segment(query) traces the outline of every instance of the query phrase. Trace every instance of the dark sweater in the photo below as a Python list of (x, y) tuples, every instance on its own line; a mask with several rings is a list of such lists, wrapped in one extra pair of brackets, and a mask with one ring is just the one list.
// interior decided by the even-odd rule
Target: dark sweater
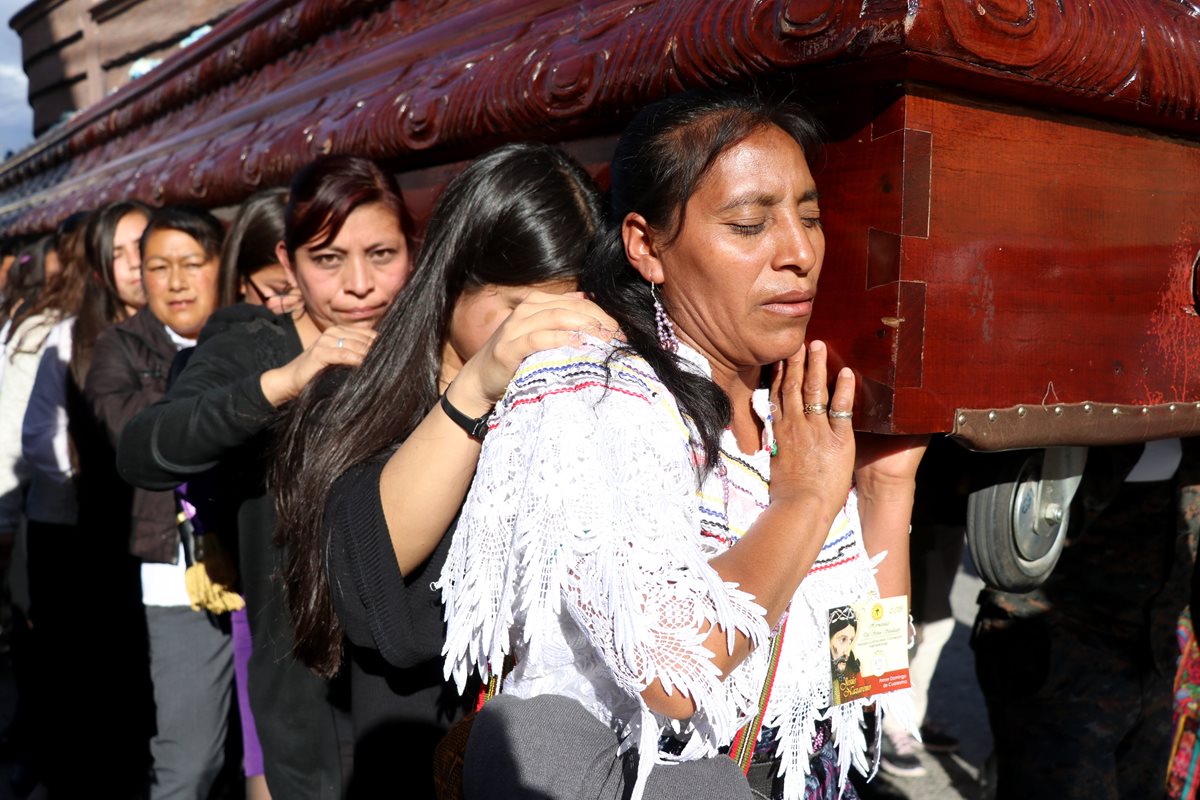
[[(459, 716), (472, 697), (461, 698), (442, 678), (443, 612), (439, 596), (429, 586), (439, 575), (447, 555), (453, 528), (444, 536), (429, 560), (405, 577), (400, 572), (383, 514), (379, 486), (383, 462), (377, 461), (352, 468), (335, 483), (326, 507), (326, 529), (330, 540), (328, 569), (334, 606), (345, 633), (351, 673), (352, 711), (356, 734), (355, 769), (352, 794), (393, 783), (398, 775), (404, 775), (406, 796), (418, 798), (432, 796), (430, 760), (432, 751), (450, 723)], [(408, 784), (421, 775), (420, 787)]]
[(277, 414), (260, 390), (261, 373), (285, 365), (303, 351), (291, 316), (277, 316), (259, 307), (240, 305), (219, 310), (210, 318), (189, 361), (164, 397), (127, 423), (118, 448), (118, 467), (126, 481), (145, 488), (168, 489), (189, 481), (189, 496), (203, 506), (207, 530), (214, 532), (236, 531), (241, 582), (254, 644), (249, 667), (249, 694), (263, 751), (267, 780), (274, 796), (290, 798), (338, 798), (341, 792), (340, 756), (327, 685), (291, 657), (292, 630), (281, 586), (274, 578), (281, 562), (273, 543), (276, 521), (272, 499), (266, 488), (266, 471), (272, 445), (271, 425)]

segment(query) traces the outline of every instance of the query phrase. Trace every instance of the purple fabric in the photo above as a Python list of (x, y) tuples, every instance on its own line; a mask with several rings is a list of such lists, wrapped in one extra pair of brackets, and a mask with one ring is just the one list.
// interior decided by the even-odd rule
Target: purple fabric
[(244, 772), (247, 778), (264, 774), (263, 756), (250, 704), (247, 684), (248, 664), (252, 650), (251, 634), (248, 622), (247, 611), (243, 609), (231, 613), (235, 676), (235, 684), (241, 723), (244, 757)]

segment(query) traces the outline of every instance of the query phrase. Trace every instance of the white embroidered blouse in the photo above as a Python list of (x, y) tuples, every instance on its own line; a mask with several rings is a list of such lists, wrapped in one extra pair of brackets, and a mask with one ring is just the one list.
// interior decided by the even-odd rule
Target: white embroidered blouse
[[(527, 358), (497, 408), (439, 583), (446, 609), (445, 669), (462, 690), (470, 673), (499, 673), (508, 654), (516, 661), (501, 690), (518, 698), (554, 693), (575, 699), (622, 737), (621, 753), (632, 746), (656, 758), (641, 757), (633, 797), (638, 800), (653, 764), (715, 756), (755, 714), (767, 671), (769, 628), (753, 597), (720, 577), (707, 561), (735, 543), (769, 504), (769, 445), (753, 454), (740, 453), (730, 430), (722, 435), (720, 460), (698, 489), (690, 423), (644, 359), (624, 354), (604, 366), (612, 347), (589, 338), (582, 349), (560, 348)], [(850, 762), (866, 767), (861, 700), (829, 708), (831, 684), (828, 609), (878, 595), (871, 562), (863, 545), (855, 495), (851, 492), (812, 568), (793, 599), (764, 727), (778, 727), (778, 751), (788, 800), (802, 798), (816, 722), (830, 718), (843, 782)], [(713, 623), (748, 636), (756, 647), (723, 681), (702, 642)], [(685, 726), (649, 711), (640, 693), (655, 680), (694, 699), (697, 712)], [(687, 742), (679, 757), (658, 752), (659, 733), (670, 724)], [(771, 437), (765, 389), (755, 395), (754, 406)], [(703, 374), (711, 374), (704, 357), (683, 345), (684, 356)]]

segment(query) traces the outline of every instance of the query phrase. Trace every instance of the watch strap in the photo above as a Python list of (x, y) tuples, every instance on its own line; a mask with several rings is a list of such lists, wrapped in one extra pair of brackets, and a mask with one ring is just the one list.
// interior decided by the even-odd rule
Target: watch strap
[(440, 398), (440, 405), (446, 415), (456, 424), (475, 440), (482, 442), (487, 434), (488, 430), (488, 423), (493, 413), (491, 409), (479, 418), (472, 418), (453, 406), (444, 392)]

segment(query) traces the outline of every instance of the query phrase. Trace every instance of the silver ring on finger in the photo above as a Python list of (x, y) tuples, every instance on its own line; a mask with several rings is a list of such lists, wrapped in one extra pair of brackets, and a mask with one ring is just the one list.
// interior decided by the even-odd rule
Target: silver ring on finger
[(338, 349), (342, 349), (344, 344), (344, 339), (342, 338), (338, 338), (337, 341), (336, 346)]
[(827, 405), (824, 403), (805, 403), (803, 406), (803, 413), (806, 415), (819, 415), (826, 414), (827, 410)]
[(828, 413), (829, 418), (834, 419), (850, 419), (854, 416), (852, 411), (844, 411), (830, 410)]

